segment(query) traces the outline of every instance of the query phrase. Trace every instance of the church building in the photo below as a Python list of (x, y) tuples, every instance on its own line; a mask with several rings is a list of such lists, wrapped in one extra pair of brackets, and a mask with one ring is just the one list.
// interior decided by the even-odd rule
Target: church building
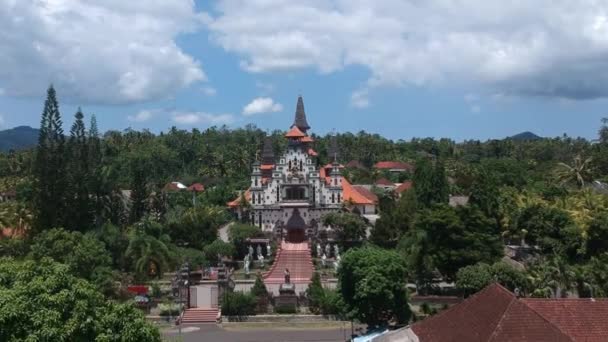
[(367, 189), (350, 184), (341, 174), (342, 165), (338, 162), (339, 155), (336, 140), (332, 138), (332, 143), (329, 152), (331, 163), (320, 167), (317, 160), (318, 155), (314, 148), (314, 140), (309, 134), (310, 127), (307, 121), (302, 97), (298, 97), (294, 122), (285, 135), (287, 142), (287, 150), (278, 157), (274, 155), (271, 138), (267, 137), (264, 142), (261, 161), (256, 161), (252, 166), (251, 182), (250, 188), (241, 196), (227, 205), (241, 216), (243, 213), (244, 201), (248, 202), (248, 213), (252, 223), (260, 227), (263, 231), (274, 233), (275, 237), (284, 239), (291, 242), (301, 242), (318, 236), (319, 232), (325, 229), (322, 224), (322, 218), (325, 214), (342, 210), (348, 210), (362, 214), (375, 214), (377, 197)]

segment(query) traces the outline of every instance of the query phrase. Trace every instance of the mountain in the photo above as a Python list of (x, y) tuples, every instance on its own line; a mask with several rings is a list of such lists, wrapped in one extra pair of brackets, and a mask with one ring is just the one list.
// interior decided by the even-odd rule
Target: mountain
[(531, 132), (527, 131), (515, 135), (508, 138), (506, 139), (517, 140), (521, 140), (519, 141), (528, 140), (538, 140), (543, 138)]
[(23, 149), (35, 146), (37, 143), (39, 133), (39, 129), (37, 129), (27, 126), (19, 126), (14, 128), (0, 131), (0, 152), (6, 152), (13, 149), (16, 150)]

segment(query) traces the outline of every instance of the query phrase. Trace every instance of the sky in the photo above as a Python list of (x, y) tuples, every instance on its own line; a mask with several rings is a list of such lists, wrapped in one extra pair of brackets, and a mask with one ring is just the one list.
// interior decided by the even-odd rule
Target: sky
[(128, 1), (114, 0), (0, 0), (0, 129), (23, 125), (38, 126), (48, 84), (53, 84), (57, 91), (66, 132), (78, 107), (88, 116), (95, 114), (101, 130), (148, 129), (158, 133), (174, 126), (185, 129), (219, 126), (240, 127), (252, 123), (264, 130), (287, 129), (292, 123), (298, 94), (303, 96), (309, 123), (316, 134), (368, 131), (393, 139), (409, 139), (413, 137), (445, 137), (457, 140), (501, 138), (529, 130), (543, 136), (580, 136), (595, 140), (602, 116), (608, 117), (608, 0), (501, 0), (219, 0), (215, 1), (167, 0)]

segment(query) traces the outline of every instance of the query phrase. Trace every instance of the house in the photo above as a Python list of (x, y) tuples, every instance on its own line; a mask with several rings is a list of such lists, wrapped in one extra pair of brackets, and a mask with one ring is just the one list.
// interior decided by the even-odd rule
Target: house
[(392, 190), (396, 187), (394, 183), (389, 180), (385, 178), (380, 178), (375, 182), (375, 186), (384, 190)]
[(404, 182), (398, 185), (397, 186), (394, 191), (399, 196), (400, 196), (408, 190), (411, 189), (413, 184), (412, 181), (404, 181)]
[(499, 284), (495, 283), (488, 286), (476, 294), (440, 313), (406, 327), (376, 337), (373, 342), (403, 341), (408, 342), (490, 341), (495, 342), (510, 341), (527, 342), (580, 341), (591, 342), (608, 341), (608, 299), (569, 299), (520, 298)]
[(401, 172), (411, 172), (414, 170), (414, 166), (408, 163), (396, 161), (380, 161), (380, 162), (375, 163), (374, 168), (380, 170), (386, 170), (390, 172), (400, 173)]
[(163, 189), (165, 191), (177, 191), (186, 190), (187, 188), (185, 185), (179, 182), (174, 181), (174, 182), (167, 183)]
[(354, 169), (366, 169), (365, 167), (360, 161), (356, 160), (352, 160), (345, 164), (346, 169), (347, 168)]
[(205, 189), (204, 185), (200, 183), (195, 183), (191, 185), (187, 188), (188, 191), (199, 192), (203, 192)]

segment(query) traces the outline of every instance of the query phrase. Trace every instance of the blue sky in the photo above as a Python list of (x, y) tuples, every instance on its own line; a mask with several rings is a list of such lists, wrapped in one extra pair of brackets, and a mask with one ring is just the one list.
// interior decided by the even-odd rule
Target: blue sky
[(38, 2), (7, 1), (0, 4), (0, 30), (9, 34), (0, 37), (0, 127), (5, 128), (21, 125), (38, 126), (47, 84), (54, 83), (58, 92), (66, 130), (78, 105), (88, 114), (96, 114), (101, 129), (147, 128), (157, 132), (175, 126), (187, 129), (226, 124), (234, 128), (252, 123), (265, 130), (286, 129), (292, 123), (297, 95), (303, 94), (308, 118), (315, 133), (370, 131), (396, 140), (417, 137), (449, 137), (457, 140), (499, 138), (529, 130), (543, 136), (569, 135), (595, 138), (602, 117), (608, 116), (608, 32), (607, 5), (546, 1), (546, 11), (538, 12), (539, 5), (496, 5), (471, 0), (458, 7), (435, 0), (413, 6), (413, 1), (332, 1), (236, 0), (216, 1), (206, 4), (184, 0), (126, 4), (120, 1), (85, 1), (51, 0)]

